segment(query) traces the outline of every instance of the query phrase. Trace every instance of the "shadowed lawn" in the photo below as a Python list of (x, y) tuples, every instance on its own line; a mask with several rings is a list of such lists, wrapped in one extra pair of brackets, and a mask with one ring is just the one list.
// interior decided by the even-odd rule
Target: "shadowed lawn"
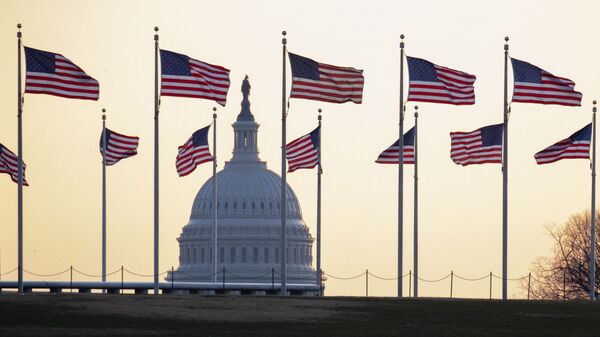
[(454, 300), (436, 299), (344, 298), (259, 297), (243, 296), (232, 297), (187, 295), (136, 296), (65, 294), (58, 295), (40, 294), (17, 295), (0, 294), (0, 336), (74, 336), (78, 335), (107, 336), (399, 336), (545, 336), (600, 336), (600, 304), (581, 301), (564, 302), (520, 301)]

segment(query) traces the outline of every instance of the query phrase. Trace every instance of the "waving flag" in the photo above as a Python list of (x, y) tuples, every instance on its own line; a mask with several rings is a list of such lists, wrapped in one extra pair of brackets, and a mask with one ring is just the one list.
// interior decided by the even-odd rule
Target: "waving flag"
[(321, 101), (333, 103), (339, 103), (352, 102), (358, 104), (362, 104), (362, 95), (364, 82), (363, 71), (348, 67), (341, 67), (320, 63), (308, 58), (293, 54), (288, 52), (292, 73), (292, 86), (290, 98), (297, 98)]
[(564, 159), (589, 159), (590, 157), (589, 153), (590, 151), (592, 131), (592, 124), (590, 123), (567, 138), (556, 143), (535, 154), (534, 158), (535, 158), (538, 165), (547, 164), (555, 162)]
[[(1, 144), (0, 145), (0, 173), (5, 173), (9, 174), (13, 182), (18, 183), (18, 159), (17, 155), (16, 155)], [(26, 166), (23, 162), (23, 185), (28, 187), (28, 183), (25, 179), (25, 170)]]
[[(403, 164), (414, 164), (414, 126), (404, 134), (403, 155)], [(398, 141), (397, 141), (380, 154), (375, 163), (386, 164), (399, 164), (399, 152)]]
[[(123, 159), (137, 155), (137, 148), (139, 144), (139, 137), (123, 135), (110, 130), (107, 127), (106, 132), (107, 141), (106, 144), (107, 151), (106, 152), (106, 165), (113, 165)], [(103, 155), (103, 138), (101, 134), (100, 145), (100, 151)]]
[(318, 151), (320, 146), (320, 127), (318, 127), (308, 134), (301, 137), (291, 142), (286, 145), (286, 156), (289, 167), (288, 172), (292, 172), (298, 169), (310, 169), (315, 167), (319, 162), (319, 155)]
[(197, 166), (203, 163), (213, 161), (213, 158), (209, 151), (208, 140), (208, 132), (210, 128), (210, 125), (198, 130), (187, 140), (185, 144), (179, 147), (176, 163), (177, 171), (180, 177), (185, 176), (193, 172)]
[(229, 70), (223, 67), (206, 63), (191, 58), (185, 55), (164, 50), (160, 50), (161, 64), (161, 96), (171, 96), (195, 98), (207, 99), (212, 100), (225, 107), (227, 94), (230, 85), (229, 74)]
[(473, 164), (496, 163), (502, 163), (502, 148), (503, 128), (503, 124), (497, 124), (484, 127), (471, 132), (454, 132), (450, 133), (451, 141), (451, 158), (456, 164), (464, 166)]
[(575, 83), (568, 79), (555, 76), (548, 72), (538, 67), (523, 61), (511, 58), (514, 77), (514, 85), (513, 102), (565, 105), (566, 106), (581, 106), (582, 94), (574, 90)]
[(409, 73), (409, 84), (408, 101), (414, 101), (461, 105), (471, 105), (475, 103), (474, 83), (476, 79), (474, 75), (437, 65), (423, 59), (411, 57), (407, 57)]
[(99, 82), (88, 75), (80, 68), (62, 55), (26, 47), (25, 46), (26, 70), (25, 93), (40, 94), (45, 94), (75, 99), (98, 100), (99, 96)]

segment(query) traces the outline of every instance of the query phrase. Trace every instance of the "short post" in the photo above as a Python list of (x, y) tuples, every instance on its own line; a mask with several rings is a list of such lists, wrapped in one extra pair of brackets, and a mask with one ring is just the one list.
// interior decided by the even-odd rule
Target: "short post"
[(222, 287), (224, 291), (225, 288), (225, 267), (223, 267), (222, 272)]
[(124, 284), (124, 268), (125, 267), (121, 266), (121, 294), (123, 294)]
[(530, 299), (531, 285), (531, 272), (529, 272), (528, 277), (528, 288), (527, 297), (528, 301)]
[(366, 270), (365, 276), (366, 280), (365, 278), (366, 283), (365, 287), (366, 293), (366, 297), (370, 296), (369, 295), (369, 272), (367, 268)]
[(174, 288), (174, 268), (172, 265), (171, 272), (171, 288), (173, 294)]
[(412, 279), (412, 270), (409, 270), (409, 282), (408, 297), (411, 297), (411, 293)]
[(72, 294), (73, 290), (73, 267), (71, 264), (70, 269), (70, 291)]
[(489, 277), (489, 299), (492, 299), (492, 272), (490, 272)]
[(453, 298), (453, 276), (454, 278), (453, 270), (451, 271), (450, 286), (450, 298)]
[(274, 268), (272, 268), (271, 272), (272, 290), (274, 290), (274, 286), (275, 276)]

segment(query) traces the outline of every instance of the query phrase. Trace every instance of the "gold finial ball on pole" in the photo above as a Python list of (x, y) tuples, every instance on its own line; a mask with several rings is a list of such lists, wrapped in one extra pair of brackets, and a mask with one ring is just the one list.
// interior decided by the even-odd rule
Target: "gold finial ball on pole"
[(504, 39), (507, 43), (509, 41), (509, 37), (507, 36), (506, 35)]
[(402, 41), (405, 37), (405, 35), (403, 34), (402, 35), (401, 33), (400, 38)]
[(106, 109), (104, 108), (102, 108), (102, 115), (103, 113), (102, 118), (102, 120), (106, 120), (106, 114), (105, 116)]
[(158, 32), (159, 31), (159, 27), (157, 26), (155, 26), (154, 29), (155, 32)]
[(285, 36), (287, 35), (287, 33), (284, 29), (284, 31), (282, 31), (282, 35)]
[(414, 116), (417, 117), (418, 117), (418, 107), (416, 104), (414, 108), (415, 110)]
[(23, 28), (22, 27), (22, 26), (19, 22), (17, 25), (18, 30), (19, 29)]
[(593, 102), (593, 105), (596, 105), (597, 103), (597, 102), (595, 99)]
[(213, 112), (213, 118), (216, 118), (217, 116), (216, 112), (217, 108), (215, 107), (212, 108)]

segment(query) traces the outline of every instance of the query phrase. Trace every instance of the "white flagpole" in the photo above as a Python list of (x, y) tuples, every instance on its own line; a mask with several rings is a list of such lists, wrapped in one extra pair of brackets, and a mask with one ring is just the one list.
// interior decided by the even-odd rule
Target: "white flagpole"
[(281, 293), (282, 297), (287, 295), (286, 278), (286, 262), (287, 264), (286, 243), (287, 238), (286, 227), (286, 205), (287, 201), (286, 194), (286, 117), (287, 113), (286, 108), (286, 58), (287, 46), (286, 31), (283, 31), (282, 46), (282, 120), (281, 171), (282, 178), (281, 187), (281, 243), (280, 247), (281, 251), (280, 253)]
[(404, 75), (403, 71), (404, 65), (404, 33), (399, 36), (401, 40), (400, 45), (400, 74), (399, 119), (399, 136), (398, 147), (399, 151), (398, 186), (398, 230), (397, 273), (398, 277), (397, 284), (397, 297), (402, 297), (403, 279), (403, 167), (404, 163), (403, 156), (403, 150), (404, 144), (403, 140), (404, 126), (403, 119), (404, 121), (404, 106), (403, 83), (403, 79)]
[(155, 88), (154, 111), (154, 132), (155, 136), (154, 143), (154, 294), (159, 294), (159, 283), (158, 279), (159, 273), (159, 103), (158, 68), (158, 61), (159, 47), (158, 43), (159, 39), (158, 31), (158, 27), (154, 27), (155, 33), (154, 37), (155, 45)]
[(590, 300), (596, 300), (595, 289), (596, 289), (595, 280), (596, 271), (595, 264), (595, 249), (596, 245), (595, 230), (595, 193), (596, 188), (595, 184), (596, 170), (596, 113), (597, 109), (596, 106), (596, 102), (594, 99), (593, 104), (592, 133), (592, 163), (591, 168), (592, 186), (591, 209), (591, 234), (590, 243), (590, 276), (589, 274), (590, 290), (589, 294), (590, 296)]
[(22, 39), (21, 26), (20, 22), (17, 26), (18, 30), (17, 34), (18, 42), (18, 124), (18, 291), (20, 294), (24, 294), (23, 279), (23, 160), (22, 137), (22, 114), (23, 108), (22, 106), (23, 100), (21, 74), (21, 53)]
[(418, 135), (417, 137), (418, 115), (418, 106), (415, 106), (415, 111), (414, 115), (415, 119), (414, 132), (414, 282), (413, 295), (415, 298), (418, 297), (418, 280), (419, 282), (418, 273), (418, 150), (417, 143)]
[[(106, 119), (105, 110), (103, 107), (102, 112), (102, 283), (106, 282), (106, 152), (107, 148), (106, 127)], [(102, 291), (105, 292), (105, 289)]]
[(319, 135), (318, 154), (317, 179), (317, 243), (316, 251), (317, 253), (317, 283), (319, 286), (319, 296), (323, 296), (322, 276), (321, 263), (321, 187), (322, 165), (321, 159), (322, 135), (321, 124), (322, 118), (321, 114), (322, 110), (320, 107), (318, 110), (319, 115), (318, 116)]
[(508, 123), (509, 119), (508, 98), (508, 54), (509, 46), (508, 44), (509, 38), (505, 36), (504, 55), (504, 107), (503, 112), (504, 112), (503, 135), (503, 163), (502, 167), (503, 175), (503, 215), (502, 238), (502, 299), (507, 300), (507, 263), (508, 219), (507, 211), (508, 195)]
[(213, 106), (213, 206), (213, 247), (214, 255), (213, 253), (214, 263), (214, 282), (217, 283), (218, 268), (217, 249), (217, 241), (218, 237), (217, 226), (217, 177), (216, 173), (217, 167), (217, 149), (216, 145), (217, 139), (217, 116), (216, 112), (217, 108)]

